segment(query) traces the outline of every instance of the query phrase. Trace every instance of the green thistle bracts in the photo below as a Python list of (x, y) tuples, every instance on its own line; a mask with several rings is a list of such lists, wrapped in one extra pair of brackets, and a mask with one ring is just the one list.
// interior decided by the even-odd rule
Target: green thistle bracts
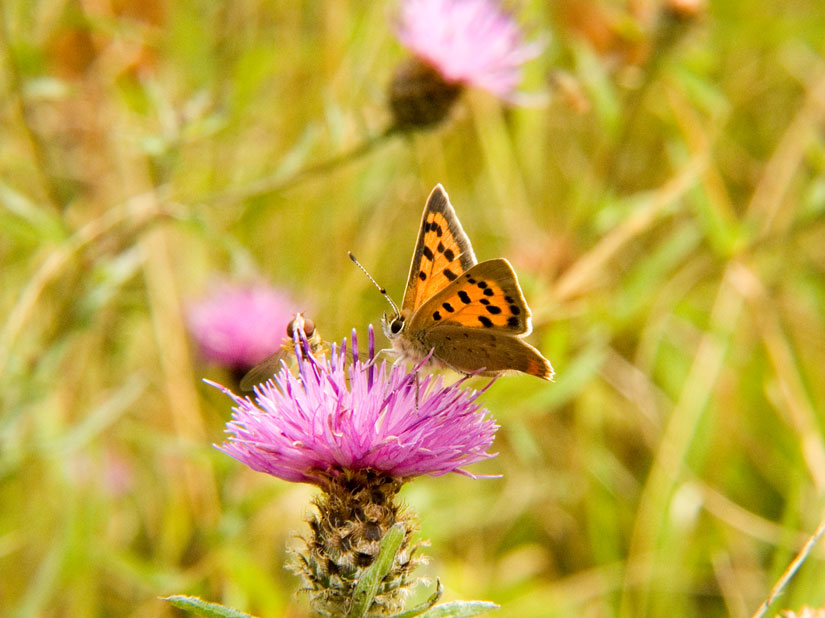
[(418, 579), (410, 577), (412, 570), (424, 561), (414, 555), (418, 546), (412, 542), (412, 535), (416, 528), (414, 520), (395, 500), (403, 480), (383, 475), (371, 470), (343, 470), (340, 476), (330, 479), (324, 490), (314, 501), (317, 511), (308, 522), (312, 531), (311, 537), (304, 539), (304, 549), (296, 551), (290, 568), (303, 577), (314, 610), (321, 616), (345, 616), (349, 610), (355, 587), (367, 568), (371, 566), (378, 555), (382, 539), (396, 523), (404, 527), (404, 538), (389, 571), (380, 583), (375, 598), (366, 616), (387, 616), (400, 610), (407, 591)]

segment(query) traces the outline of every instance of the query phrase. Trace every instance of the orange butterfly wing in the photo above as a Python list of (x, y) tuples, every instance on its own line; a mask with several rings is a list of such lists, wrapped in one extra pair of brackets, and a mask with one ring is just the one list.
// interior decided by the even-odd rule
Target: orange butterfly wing
[(507, 332), (511, 335), (525, 335), (531, 333), (531, 315), (511, 265), (506, 259), (498, 258), (477, 264), (426, 301), (416, 313), (409, 327), (412, 331), (432, 329), (447, 325)]
[(477, 372), (492, 376), (518, 371), (549, 380), (553, 378), (553, 368), (539, 351), (520, 338), (531, 331), (531, 315), (511, 265), (504, 258), (477, 263), (471, 244), (459, 221), (443, 187), (439, 184), (433, 190), (426, 203), (400, 313), (385, 325), (385, 332), (401, 358), (419, 361), (431, 352), (436, 361), (464, 373)]
[(426, 203), (411, 265), (401, 309), (404, 315), (410, 316), (429, 299), (442, 290), (477, 263), (469, 240), (458, 219), (442, 185), (438, 184), (431, 193)]

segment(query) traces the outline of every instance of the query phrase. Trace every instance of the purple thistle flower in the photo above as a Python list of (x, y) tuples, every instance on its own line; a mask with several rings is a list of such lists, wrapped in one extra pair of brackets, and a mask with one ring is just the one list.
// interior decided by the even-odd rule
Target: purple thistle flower
[[(308, 353), (296, 354), (299, 358), (298, 370), (294, 375), (284, 366), (270, 381), (256, 387), (254, 398), (242, 398), (216, 383), (235, 403), (232, 420), (226, 425), (231, 437), (218, 448), (255, 470), (268, 473), (288, 481), (314, 483), (324, 487), (343, 473), (370, 471), (389, 477), (405, 479), (420, 475), (436, 476), (455, 471), (473, 476), (460, 468), (495, 455), (487, 452), (498, 427), (477, 401), (481, 393), (456, 385), (444, 386), (440, 377), (422, 376), (417, 381), (415, 372), (409, 373), (400, 365), (374, 364), (374, 334), (370, 326), (368, 360), (347, 364), (346, 341), (339, 347), (333, 346), (330, 357), (315, 358)], [(356, 335), (352, 333), (353, 358), (358, 359)]]
[(501, 10), (497, 2), (490, 0), (402, 0), (397, 33), (399, 41), (418, 58), (434, 68), (448, 84), (470, 85), (483, 89), (504, 100), (518, 103), (524, 101), (515, 92), (521, 80), (521, 68), (524, 63), (538, 56), (544, 47), (540, 42), (525, 43), (522, 31), (512, 18)]
[(187, 326), (204, 359), (233, 370), (246, 371), (280, 348), (287, 326), (295, 312), (295, 303), (284, 293), (263, 283), (240, 285), (226, 281), (216, 282), (209, 296), (189, 306), (187, 312)]

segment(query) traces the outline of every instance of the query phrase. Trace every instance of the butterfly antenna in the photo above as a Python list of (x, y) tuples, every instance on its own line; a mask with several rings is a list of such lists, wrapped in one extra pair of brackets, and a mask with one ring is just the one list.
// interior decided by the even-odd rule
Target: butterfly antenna
[(376, 287), (392, 307), (395, 315), (400, 315), (400, 312), (397, 306), (389, 296), (385, 288), (380, 286), (365, 268), (359, 262), (351, 251), (347, 251), (350, 258), (361, 270)]

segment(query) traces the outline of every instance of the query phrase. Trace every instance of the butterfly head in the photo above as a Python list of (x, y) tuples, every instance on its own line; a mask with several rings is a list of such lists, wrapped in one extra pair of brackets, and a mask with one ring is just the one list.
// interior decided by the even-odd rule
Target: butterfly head
[(396, 313), (388, 317), (386, 313), (382, 317), (382, 330), (386, 337), (392, 341), (397, 338), (403, 333), (405, 326), (405, 316)]

